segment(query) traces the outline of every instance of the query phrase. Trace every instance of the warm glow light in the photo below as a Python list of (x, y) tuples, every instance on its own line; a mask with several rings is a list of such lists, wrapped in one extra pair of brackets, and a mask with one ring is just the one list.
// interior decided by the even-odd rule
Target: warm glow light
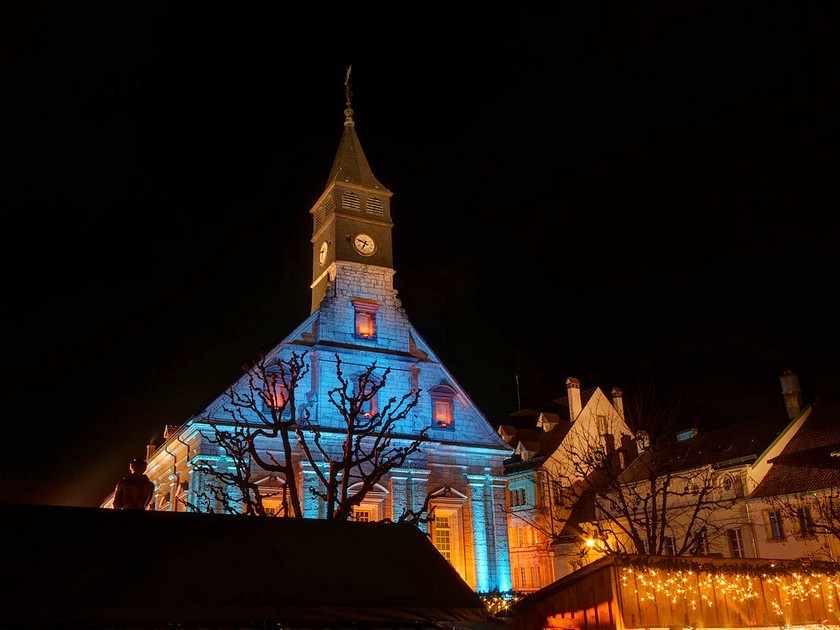
[(595, 542), (594, 538), (587, 538), (585, 542), (586, 542), (586, 546), (592, 548), (595, 546)]

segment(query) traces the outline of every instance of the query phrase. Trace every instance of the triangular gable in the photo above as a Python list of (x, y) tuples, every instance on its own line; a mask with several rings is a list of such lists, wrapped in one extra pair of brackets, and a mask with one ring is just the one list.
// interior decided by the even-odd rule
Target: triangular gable
[(484, 442), (475, 444), (479, 446), (500, 446), (507, 449), (511, 448), (498, 433), (456, 380), (411, 323), (409, 323), (409, 331), (414, 340), (416, 347), (427, 355), (429, 361), (435, 363), (441, 371), (446, 381), (447, 385), (453, 388), (464, 403), (481, 420), (475, 425), (484, 438)]

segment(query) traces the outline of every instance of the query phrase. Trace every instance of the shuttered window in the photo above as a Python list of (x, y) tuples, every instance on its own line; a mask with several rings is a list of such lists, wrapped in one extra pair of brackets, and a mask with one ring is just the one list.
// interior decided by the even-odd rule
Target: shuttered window
[(345, 209), (359, 211), (361, 206), (359, 196), (354, 193), (349, 191), (345, 191), (342, 195), (342, 207)]
[(383, 202), (380, 198), (376, 197), (369, 197), (366, 202), (366, 212), (373, 215), (378, 216), (384, 216), (384, 206)]

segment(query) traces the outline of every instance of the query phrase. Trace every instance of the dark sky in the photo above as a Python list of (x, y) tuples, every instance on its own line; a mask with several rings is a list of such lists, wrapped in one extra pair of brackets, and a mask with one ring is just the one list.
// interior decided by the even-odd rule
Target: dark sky
[(839, 122), (838, 7), (832, 2), (622, 2), (554, 2), (551, 9), (457, 9), (457, 3), (389, 4), (378, 8), (270, 5), (161, 3), (15, 3), (0, 14), (2, 105), (2, 342), (4, 454), (0, 461), (0, 498), (97, 506), (145, 444), (204, 408), (259, 352), (275, 345), (309, 314), (311, 206), (323, 190), (342, 130), (343, 74), (351, 63), (357, 131), (376, 177), (393, 192), (395, 283), (411, 321), (492, 423), (522, 406), (565, 394), (565, 377), (632, 392), (638, 383), (654, 383), (661, 395), (681, 397), (703, 427), (784, 412), (778, 377), (786, 368), (797, 372), (807, 399), (836, 395), (840, 370), (836, 307)]

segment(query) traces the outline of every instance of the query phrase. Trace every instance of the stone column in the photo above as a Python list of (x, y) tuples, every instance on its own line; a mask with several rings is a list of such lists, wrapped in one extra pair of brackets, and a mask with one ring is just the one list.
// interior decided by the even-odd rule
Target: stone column
[(325, 502), (319, 497), (314, 496), (309, 490), (310, 487), (320, 488), (322, 484), (317, 477), (316, 473), (309, 461), (301, 461), (302, 475), (302, 486), (300, 489), (300, 495), (303, 514), (304, 518), (325, 518)]
[[(432, 471), (425, 469), (414, 469), (411, 471), (410, 486), (410, 501), (411, 509), (416, 511), (422, 507), (428, 492), (428, 477)], [(418, 528), (426, 534), (428, 531), (428, 523), (418, 523)], [(423, 516), (428, 516), (428, 513)]]
[(475, 560), (476, 591), (481, 593), (491, 591), (490, 562), (491, 554), (488, 548), (488, 502), (487, 475), (466, 475), (470, 488), (470, 510), (472, 519), (474, 556)]
[(390, 501), (386, 511), (390, 512), (384, 516), (394, 520), (398, 519), (402, 512), (410, 506), (409, 499), (409, 481), (411, 470), (407, 469), (392, 469), (390, 481)]
[(506, 477), (490, 477), (491, 488), (493, 523), (496, 559), (496, 575), (494, 587), (501, 592), (506, 592), (512, 590), (509, 544), (508, 535), (506, 496), (507, 481)]

